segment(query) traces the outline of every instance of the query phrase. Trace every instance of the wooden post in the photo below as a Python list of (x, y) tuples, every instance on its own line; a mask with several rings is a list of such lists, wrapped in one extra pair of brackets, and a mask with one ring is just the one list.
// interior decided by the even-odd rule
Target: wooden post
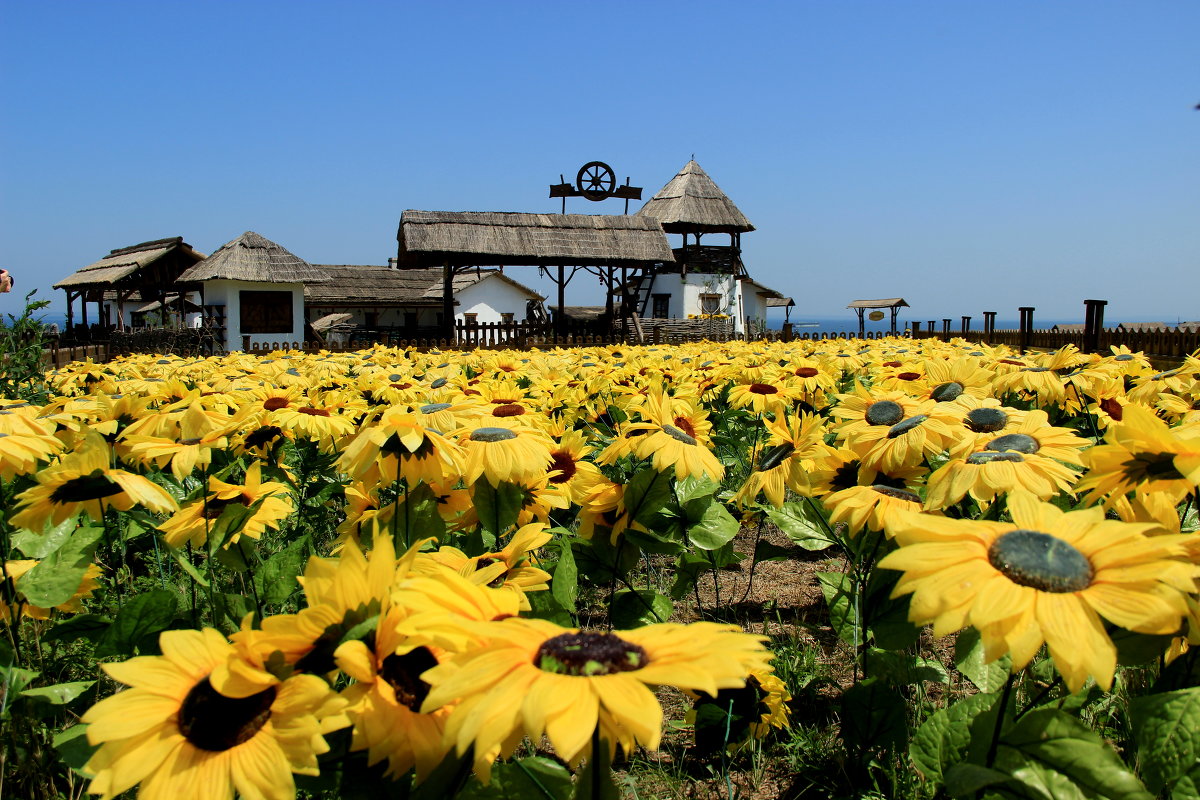
[(928, 330), (931, 337), (936, 335), (936, 321), (931, 319), (932, 320), (928, 320)]
[(444, 262), (443, 269), (443, 279), (442, 338), (452, 343), (456, 334), (455, 329), (453, 287), (454, 268), (448, 262)]
[(566, 322), (565, 317), (565, 266), (559, 265), (557, 269), (557, 311), (555, 321), (555, 332), (556, 336), (561, 337), (564, 335)]
[(942, 333), (944, 341), (948, 341), (950, 337), (950, 328), (951, 318), (943, 318), (942, 323)]
[(1094, 300), (1084, 300), (1085, 308), (1085, 325), (1082, 346), (1082, 351), (1090, 353), (1097, 352), (1099, 348), (1099, 338), (1103, 325), (1103, 310), (1108, 301)]
[(971, 316), (964, 315), (961, 317), (962, 323), (961, 331), (964, 336), (968, 335), (970, 330)]
[(793, 324), (789, 322), (784, 322), (782, 330), (782, 340), (786, 343), (791, 342), (793, 338)]
[(917, 321), (910, 322), (912, 337), (913, 339), (919, 338), (920, 330), (921, 326), (921, 322)]
[(1020, 352), (1023, 354), (1029, 348), (1031, 340), (1034, 307), (1019, 307), (1020, 319)]

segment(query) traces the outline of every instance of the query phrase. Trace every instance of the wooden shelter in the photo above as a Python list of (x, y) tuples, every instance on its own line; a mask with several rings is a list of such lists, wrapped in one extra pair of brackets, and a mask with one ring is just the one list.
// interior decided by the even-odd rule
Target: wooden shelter
[(579, 268), (589, 270), (609, 280), (608, 304), (611, 308), (614, 269), (645, 271), (657, 264), (674, 262), (673, 256), (661, 224), (653, 217), (493, 212), (454, 212), (405, 210), (399, 225), (397, 266), (402, 270), (442, 268), (443, 323), (446, 339), (453, 336), (453, 286), (455, 276), (470, 267), (534, 266), (556, 271), (558, 324), (564, 319), (564, 288)]
[(124, 326), (124, 307), (126, 302), (162, 302), (169, 294), (182, 304), (184, 295), (177, 290), (176, 284), (181, 274), (205, 258), (204, 254), (197, 252), (179, 236), (151, 241), (113, 250), (105, 257), (78, 270), (54, 284), (54, 288), (65, 290), (67, 297), (67, 327), (69, 333), (74, 325), (74, 300), (81, 300), (81, 319), (84, 329), (88, 326), (87, 303), (97, 303), (97, 321), (103, 323), (103, 305), (106, 300), (115, 302), (117, 309), (117, 327)]
[(864, 313), (867, 309), (890, 309), (890, 335), (897, 335), (897, 325), (896, 321), (899, 308), (911, 306), (902, 298), (888, 298), (872, 300), (856, 300), (846, 307), (855, 310), (858, 316), (859, 324), (859, 335), (862, 336), (865, 330)]
[(181, 287), (191, 284), (200, 285), (205, 318), (209, 327), (220, 332), (226, 350), (246, 349), (253, 343), (264, 343), (281, 340), (298, 341), (304, 338), (304, 285), (328, 282), (329, 276), (276, 243), (254, 232), (248, 231), (220, 248), (209, 257), (186, 270), (177, 279)]

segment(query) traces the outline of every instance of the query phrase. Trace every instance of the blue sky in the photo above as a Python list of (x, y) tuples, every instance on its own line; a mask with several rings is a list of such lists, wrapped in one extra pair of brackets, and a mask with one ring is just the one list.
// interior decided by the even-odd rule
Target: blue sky
[[(759, 229), (743, 237), (744, 258), (754, 278), (797, 299), (795, 317), (832, 316), (853, 299), (904, 295), (919, 320), (1037, 307), (1037, 318), (1082, 318), (1084, 298), (1107, 299), (1109, 321), (1200, 319), (1199, 159), (1200, 127), (1200, 2), (1019, 2), (608, 2), (604, 3), (56, 2), (0, 0), (0, 264), (63, 310), (64, 298), (50, 284), (117, 247), (177, 234), (205, 253), (252, 229), (314, 263), (383, 263), (395, 253), (397, 221), (403, 209), (557, 211), (546, 186), (597, 158), (653, 195), (693, 155)], [(569, 301), (602, 303), (595, 279), (581, 276), (569, 287)], [(622, 202), (572, 200), (568, 212), (620, 213)], [(0, 313), (19, 310), (16, 294), (0, 296)], [(535, 284), (536, 270), (513, 268), (514, 278)]]

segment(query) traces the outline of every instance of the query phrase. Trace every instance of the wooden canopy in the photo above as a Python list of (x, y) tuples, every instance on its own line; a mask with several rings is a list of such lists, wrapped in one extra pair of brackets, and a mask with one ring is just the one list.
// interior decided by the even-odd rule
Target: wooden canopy
[(888, 298), (872, 300), (857, 300), (846, 306), (855, 310), (858, 316), (859, 324), (859, 335), (863, 335), (865, 330), (864, 313), (866, 309), (891, 309), (890, 331), (890, 335), (896, 335), (897, 331), (896, 320), (899, 308), (911, 306), (902, 298)]

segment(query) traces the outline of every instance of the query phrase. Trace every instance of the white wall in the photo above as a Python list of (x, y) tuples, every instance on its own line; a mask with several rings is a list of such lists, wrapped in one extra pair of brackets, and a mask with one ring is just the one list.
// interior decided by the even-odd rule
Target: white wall
[(293, 330), (288, 333), (254, 334), (250, 335), (250, 345), (262, 345), (287, 342), (302, 342), (304, 338), (304, 308), (303, 283), (265, 283), (238, 281), (217, 280), (204, 282), (204, 305), (224, 305), (226, 332), (225, 349), (230, 352), (243, 349), (243, 340), (240, 325), (240, 310), (239, 293), (244, 290), (253, 291), (291, 291), (293, 310), (292, 309)]
[(527, 302), (532, 298), (529, 294), (496, 275), (492, 274), (456, 293), (455, 297), (458, 302), (455, 312), (456, 321), (463, 321), (465, 313), (477, 313), (476, 321), (481, 324), (502, 322), (501, 313), (512, 313), (514, 321), (520, 322), (525, 319)]
[[(669, 318), (686, 319), (689, 315), (698, 315), (702, 313), (701, 294), (717, 294), (723, 296), (717, 313), (723, 313), (735, 318), (735, 330), (740, 332), (742, 324), (738, 313), (741, 284), (734, 276), (703, 273), (690, 273), (685, 277), (677, 273), (663, 273), (655, 276), (651, 294), (671, 294), (668, 304), (668, 314)], [(646, 314), (652, 313), (652, 298)]]

